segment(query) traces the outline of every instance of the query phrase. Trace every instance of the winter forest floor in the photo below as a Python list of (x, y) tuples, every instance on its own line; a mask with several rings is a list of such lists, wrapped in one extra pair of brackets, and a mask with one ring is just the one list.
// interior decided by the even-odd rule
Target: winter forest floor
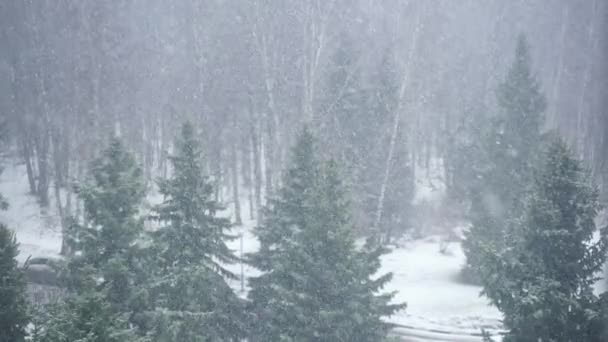
[[(392, 272), (395, 276), (385, 290), (398, 292), (395, 300), (407, 303), (407, 309), (388, 319), (399, 326), (395, 331), (395, 335), (400, 336), (405, 341), (481, 341), (480, 333), (482, 328), (495, 335), (501, 328), (501, 314), (483, 297), (479, 296), (481, 287), (459, 283), (458, 275), (465, 258), (458, 242), (452, 242), (443, 253), (440, 253), (439, 236), (428, 236), (420, 239), (402, 241), (388, 254), (383, 257), (382, 273)], [(58, 255), (61, 243), (58, 219), (53, 214), (53, 208), (46, 214), (41, 213), (35, 199), (27, 194), (28, 188), (24, 167), (7, 165), (0, 178), (0, 191), (10, 202), (10, 209), (0, 213), (0, 219), (16, 231), (21, 251), (18, 261), (23, 262), (29, 257), (50, 257)], [(235, 228), (234, 233), (243, 237), (230, 242), (230, 246), (240, 256), (241, 246), (244, 253), (256, 251), (258, 244), (251, 231), (256, 221), (246, 219), (250, 216), (243, 200), (243, 225)], [(236, 275), (244, 274), (245, 278), (255, 274), (255, 270), (246, 265), (235, 264), (229, 267)], [(245, 297), (248, 283), (239, 280), (231, 284), (238, 293)], [(151, 195), (149, 201), (153, 203), (159, 199)]]

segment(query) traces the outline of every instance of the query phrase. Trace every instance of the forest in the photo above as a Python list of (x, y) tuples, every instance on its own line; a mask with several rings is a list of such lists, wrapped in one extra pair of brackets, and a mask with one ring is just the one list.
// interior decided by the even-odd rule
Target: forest
[[(442, 340), (455, 340), (454, 320), (466, 320), (466, 341), (608, 341), (608, 213), (608, 33), (608, 2), (601, 0), (285, 0), (112, 0), (5, 0), (0, 3), (0, 166), (0, 312), (0, 342), (227, 341), (431, 341), (432, 323), (448, 330)], [(429, 284), (416, 282), (415, 268), (424, 282), (448, 260), (451, 268), (436, 290), (458, 296), (460, 288), (480, 294), (483, 310), (475, 312), (471, 303), (442, 321), (430, 318), (441, 311), (417, 311), (417, 302), (433, 302), (413, 290)], [(58, 295), (42, 304), (32, 300), (32, 271), (50, 268)], [(430, 259), (411, 264), (431, 242), (440, 246)]]

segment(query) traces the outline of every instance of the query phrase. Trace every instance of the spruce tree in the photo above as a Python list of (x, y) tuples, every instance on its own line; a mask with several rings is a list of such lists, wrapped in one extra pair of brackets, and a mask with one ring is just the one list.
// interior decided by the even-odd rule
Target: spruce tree
[(591, 185), (589, 174), (573, 156), (563, 142), (557, 141), (548, 148), (543, 168), (535, 179), (533, 190), (527, 203), (524, 214), (520, 220), (513, 221), (508, 236), (509, 248), (500, 250), (489, 244), (483, 246), (481, 254), (485, 269), (489, 270), (488, 276), (483, 278), (484, 293), (504, 315), (504, 323), (508, 331), (505, 341), (600, 341), (605, 324), (602, 308), (603, 304), (593, 292), (592, 288), (606, 259), (608, 248), (608, 228), (601, 228), (598, 240), (593, 237), (597, 231), (594, 221), (599, 209), (597, 189)]
[(34, 322), (31, 337), (33, 342), (145, 342), (145, 339), (139, 338), (121, 315), (114, 310), (104, 294), (91, 287), (77, 296), (69, 296), (63, 301), (49, 305), (42, 310)]
[(522, 200), (530, 190), (540, 150), (543, 144), (543, 137), (540, 131), (546, 104), (538, 82), (532, 73), (529, 47), (523, 34), (518, 41), (514, 60), (503, 83), (498, 87), (497, 100), (499, 107), (498, 114), (490, 119), (481, 136), (482, 142), (480, 146), (468, 151), (477, 153), (468, 164), (471, 169), (467, 177), (471, 182), (468, 186), (471, 204), (470, 215), (472, 226), (467, 235), (464, 244), (468, 266), (480, 277), (486, 276), (480, 268), (483, 264), (480, 258), (480, 249), (486, 244), (490, 244), (499, 250), (506, 247), (504, 234), (508, 226), (509, 218), (519, 217), (523, 209)]
[(85, 342), (120, 341), (138, 341), (129, 321), (137, 310), (134, 306), (134, 290), (142, 284), (137, 283), (135, 274), (139, 271), (139, 250), (137, 244), (143, 229), (143, 220), (138, 217), (140, 206), (145, 196), (146, 190), (141, 171), (134, 158), (126, 149), (120, 140), (113, 138), (100, 156), (91, 163), (89, 173), (85, 181), (75, 186), (75, 191), (84, 204), (85, 216), (84, 222), (80, 223), (74, 221), (70, 229), (69, 243), (70, 251), (65, 279), (68, 291), (64, 300), (43, 310), (35, 325), (34, 341), (48, 342), (81, 341)]
[(23, 272), (19, 267), (16, 258), (18, 254), (18, 245), (14, 233), (3, 224), (0, 224), (0, 342), (17, 342), (24, 341), (26, 334), (26, 327), (28, 323), (27, 304), (26, 287), (26, 283)]
[(227, 217), (220, 217), (219, 213), (223, 208), (214, 198), (215, 186), (204, 173), (200, 141), (196, 138), (193, 126), (188, 123), (183, 125), (180, 138), (176, 144), (176, 154), (170, 157), (173, 168), (173, 177), (158, 182), (160, 192), (164, 197), (164, 202), (155, 208), (155, 217), (162, 226), (152, 234), (152, 250), (155, 257), (156, 270), (151, 283), (150, 295), (152, 299), (154, 327), (153, 335), (155, 341), (229, 341), (238, 340), (243, 334), (243, 307), (242, 302), (228, 285), (225, 279), (236, 279), (235, 275), (228, 270), (225, 266), (238, 260), (225, 242), (235, 237), (229, 235), (231, 224)]
[(139, 216), (139, 210), (146, 193), (146, 188), (142, 172), (134, 158), (126, 149), (120, 140), (113, 138), (100, 157), (92, 162), (88, 179), (82, 184), (76, 186), (76, 193), (83, 202), (85, 213), (85, 224), (75, 224), (72, 228), (72, 243), (73, 253), (69, 263), (71, 273), (69, 287), (77, 294), (83, 290), (82, 285), (94, 279), (102, 280), (96, 289), (104, 292), (115, 310), (125, 312), (130, 310), (129, 306), (135, 284), (134, 272), (138, 269), (138, 248), (136, 244), (143, 230), (143, 220)]
[(391, 279), (391, 273), (372, 279), (380, 267), (379, 257), (385, 250), (367, 245), (362, 250), (356, 247), (349, 215), (349, 204), (339, 175), (333, 163), (323, 164), (317, 159), (314, 149), (313, 137), (308, 130), (304, 130), (292, 151), (291, 165), (285, 173), (283, 185), (277, 197), (272, 200), (264, 220), (254, 231), (261, 242), (259, 251), (250, 255), (250, 262), (264, 273), (251, 279), (250, 307), (254, 320), (251, 325), (250, 341), (378, 341), (385, 338), (390, 326), (381, 319), (392, 314), (405, 306), (389, 304), (393, 294), (376, 295), (378, 291)]

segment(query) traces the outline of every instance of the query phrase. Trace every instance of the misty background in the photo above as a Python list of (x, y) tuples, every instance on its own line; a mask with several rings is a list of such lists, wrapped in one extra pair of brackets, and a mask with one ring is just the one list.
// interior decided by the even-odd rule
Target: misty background
[[(50, 206), (63, 217), (82, 215), (81, 206), (68, 190), (74, 180), (82, 179), (87, 165), (115, 134), (122, 137), (144, 167), (147, 180), (168, 176), (167, 156), (171, 151), (176, 130), (186, 118), (194, 123), (203, 138), (208, 171), (223, 187), (217, 197), (238, 208), (249, 204), (254, 217), (277, 186), (294, 136), (305, 121), (314, 129), (325, 153), (342, 161), (352, 189), (357, 223), (361, 227), (383, 226), (389, 236), (414, 224), (408, 215), (419, 173), (436, 174), (437, 186), (446, 187), (448, 206), (459, 217), (458, 164), (451, 157), (458, 144), (469, 140), (480, 119), (497, 113), (495, 90), (512, 62), (518, 35), (526, 35), (532, 56), (532, 68), (546, 98), (545, 131), (558, 130), (591, 169), (595, 180), (603, 189), (608, 181), (608, 26), (608, 3), (600, 0), (386, 1), (360, 0), (256, 1), (160, 1), (156, 0), (76, 1), (56, 0), (24, 1), (10, 0), (0, 3), (0, 108), (10, 154), (25, 164), (31, 192), (36, 195), (42, 208)], [(250, 199), (249, 203), (238, 203), (241, 197)]]

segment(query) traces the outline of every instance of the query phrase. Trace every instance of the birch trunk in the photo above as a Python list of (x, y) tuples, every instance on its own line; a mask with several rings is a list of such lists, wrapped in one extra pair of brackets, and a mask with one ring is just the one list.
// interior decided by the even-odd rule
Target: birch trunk
[(558, 61), (556, 69), (556, 73), (555, 78), (552, 85), (551, 97), (551, 101), (553, 108), (552, 112), (547, 119), (549, 120), (549, 125), (550, 127), (554, 126), (550, 123), (558, 122), (557, 112), (558, 106), (558, 98), (560, 89), (563, 70), (563, 66), (564, 48), (565, 43), (566, 29), (568, 25), (568, 20), (569, 12), (567, 6), (563, 6), (561, 23), (560, 36), (560, 45), (558, 48)]
[(232, 149), (231, 153), (232, 157), (231, 159), (232, 165), (231, 164), (232, 178), (233, 200), (234, 205), (235, 225), (242, 225), (241, 208), (239, 194), (238, 160), (236, 139), (233, 139), (232, 145)]
[(401, 122), (401, 113), (405, 107), (405, 93), (410, 76), (410, 70), (413, 63), (414, 54), (417, 47), (417, 43), (420, 30), (420, 11), (418, 11), (410, 48), (408, 52), (408, 57), (404, 69), (401, 84), (399, 90), (398, 103), (394, 114), (391, 133), (381, 186), (380, 193), (378, 199), (375, 217), (372, 228), (372, 234), (374, 234), (377, 243), (383, 243), (382, 234), (379, 227), (381, 221), (384, 208), (384, 201), (389, 180), (396, 142), (399, 133), (399, 129)]
[(279, 135), (279, 119), (276, 104), (275, 97), (276, 75), (275, 74), (277, 57), (277, 52), (275, 47), (270, 45), (274, 42), (272, 34), (260, 26), (265, 23), (260, 21), (262, 8), (260, 8), (260, 4), (256, 1), (254, 4), (256, 14), (251, 33), (256, 51), (258, 53), (262, 72), (264, 91), (264, 95), (266, 99), (266, 107), (267, 111), (264, 117), (266, 124), (266, 138), (264, 139), (265, 183), (265, 187), (266, 197), (271, 196), (273, 190), (274, 174), (276, 165), (275, 146), (278, 150), (280, 140)]
[(261, 205), (262, 199), (261, 195), (262, 191), (262, 177), (260, 147), (259, 137), (254, 110), (253, 100), (250, 95), (249, 102), (249, 120), (250, 138), (253, 173), (253, 184), (255, 204), (255, 214), (259, 222), (261, 218)]
[(597, 7), (597, 0), (594, 0), (592, 10), (592, 18), (589, 24), (588, 38), (589, 40), (589, 49), (591, 50), (586, 53), (587, 60), (581, 90), (577, 107), (577, 116), (575, 138), (577, 150), (579, 157), (583, 157), (585, 129), (583, 119), (583, 114), (586, 100), (587, 90), (590, 81), (590, 77), (593, 67), (593, 58), (597, 43), (597, 39), (595, 37), (595, 31)]

